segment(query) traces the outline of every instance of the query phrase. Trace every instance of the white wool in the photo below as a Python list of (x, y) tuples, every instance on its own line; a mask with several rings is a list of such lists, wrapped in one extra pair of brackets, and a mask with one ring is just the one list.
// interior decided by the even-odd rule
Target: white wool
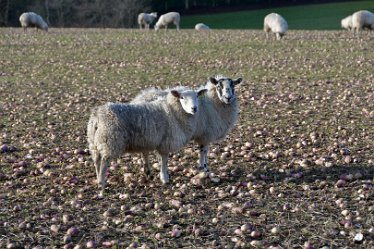
[(209, 26), (205, 25), (207, 24), (201, 23), (199, 23), (195, 25), (195, 30), (201, 31), (205, 30), (209, 30), (210, 29)]
[(45, 31), (48, 31), (48, 25), (43, 19), (41, 16), (33, 12), (28, 12), (21, 14), (21, 15), (19, 19), (21, 26), (24, 28), (25, 32), (27, 28), (30, 27), (36, 27), (37, 29), (41, 29)]
[(285, 35), (288, 30), (288, 24), (286, 20), (280, 15), (276, 13), (269, 13), (264, 19), (264, 31), (268, 33), (269, 32), (276, 34), (277, 39), (281, 39), (281, 37)]
[(139, 28), (142, 29), (143, 24), (144, 26), (145, 29), (149, 29), (150, 24), (151, 24), (155, 21), (157, 17), (157, 13), (155, 12), (151, 12), (153, 13), (140, 13), (138, 16), (138, 20)]
[(170, 12), (163, 15), (161, 15), (155, 25), (155, 29), (156, 31), (163, 27), (166, 29), (167, 29), (169, 24), (173, 24), (175, 25), (177, 30), (179, 30), (180, 26), (180, 14), (177, 12)]
[(350, 30), (352, 29), (352, 15), (350, 15), (341, 20), (341, 27), (345, 29)]
[(364, 29), (374, 30), (374, 15), (372, 12), (365, 10), (361, 10), (354, 13), (353, 12), (352, 19), (352, 27), (354, 31), (358, 32)]
[[(234, 89), (236, 85), (241, 82), (241, 77), (234, 81), (222, 75), (218, 75), (213, 78), (219, 82), (215, 84), (210, 81), (205, 85), (200, 87), (198, 90), (207, 89), (207, 91), (203, 97), (199, 98), (199, 110), (197, 113), (197, 124), (192, 136), (192, 140), (199, 144), (200, 150), (200, 167), (204, 170), (208, 170), (208, 156), (207, 158), (209, 144), (224, 138), (235, 126), (237, 119), (239, 110), (239, 106)], [(133, 100), (138, 103), (145, 103), (159, 100), (161, 98), (165, 98), (167, 92), (153, 88), (146, 91), (144, 91)]]
[(165, 97), (152, 102), (134, 103), (122, 104), (124, 103), (108, 103), (93, 109), (87, 127), (87, 137), (91, 154), (95, 165), (98, 183), (103, 189), (105, 186), (105, 177), (110, 161), (114, 160), (126, 152), (135, 153), (143, 153), (145, 173), (149, 176), (150, 169), (147, 156), (150, 151), (156, 150), (159, 155), (160, 163), (160, 178), (163, 183), (167, 183), (169, 179), (167, 168), (168, 153), (179, 150), (191, 139), (197, 121), (196, 114), (198, 111), (198, 95), (204, 94), (204, 91), (197, 92), (189, 89), (181, 91), (173, 90), (167, 91)]

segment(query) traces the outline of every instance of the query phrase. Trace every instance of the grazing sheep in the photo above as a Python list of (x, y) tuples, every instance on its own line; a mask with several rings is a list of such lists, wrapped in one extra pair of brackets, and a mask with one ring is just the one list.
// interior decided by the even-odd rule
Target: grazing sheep
[[(205, 96), (199, 99), (199, 106), (200, 110), (197, 114), (197, 124), (193, 134), (192, 139), (199, 144), (200, 152), (199, 162), (201, 170), (208, 171), (208, 147), (210, 143), (222, 139), (232, 130), (236, 123), (238, 115), (239, 107), (235, 92), (235, 86), (241, 83), (242, 77), (235, 80), (219, 75), (215, 77), (210, 77), (208, 83), (200, 88), (203, 89), (207, 89)], [(136, 97), (133, 101), (140, 103), (145, 103), (158, 100), (165, 97), (167, 93), (162, 90), (152, 89), (154, 90), (144, 93), (142, 93)]]
[(19, 19), (20, 22), (22, 27), (23, 27), (25, 32), (28, 27), (36, 27), (37, 29), (41, 29), (45, 31), (48, 31), (48, 26), (41, 16), (33, 12), (27, 12), (22, 14), (21, 15)]
[(145, 156), (144, 167), (146, 175), (149, 176), (150, 172), (147, 155), (151, 151), (155, 150), (159, 153), (160, 173), (160, 178), (163, 183), (169, 183), (169, 177), (167, 168), (168, 154), (178, 150), (182, 147), (191, 139), (197, 120), (195, 115), (198, 111), (198, 96), (202, 95), (206, 90), (202, 90), (198, 92), (190, 90), (172, 90), (167, 93), (165, 98), (148, 103), (142, 103), (138, 104), (134, 103), (127, 104), (119, 103), (107, 103), (94, 109), (91, 114), (87, 128), (87, 135), (90, 150), (96, 170), (98, 184), (104, 189), (106, 184), (105, 177), (110, 162), (126, 152), (134, 153), (135, 152), (143, 153)]
[(180, 14), (177, 12), (170, 12), (163, 15), (161, 15), (155, 25), (155, 29), (156, 31), (163, 27), (165, 27), (165, 31), (167, 29), (168, 25), (173, 23), (176, 27), (177, 30), (179, 30), (180, 26), (179, 27), (180, 21)]
[(352, 30), (352, 15), (350, 15), (341, 20), (341, 27), (348, 30)]
[(149, 29), (151, 23), (152, 24), (154, 22), (157, 17), (157, 12), (154, 12), (150, 13), (140, 13), (138, 16), (138, 20), (139, 28), (142, 29), (143, 24), (145, 29)]
[(365, 10), (361, 10), (356, 12), (352, 15), (352, 27), (353, 31), (358, 32), (366, 28), (370, 30), (374, 30), (374, 15), (372, 12)]
[(206, 26), (208, 25), (201, 23), (199, 23), (195, 25), (195, 30), (199, 31), (210, 30), (209, 26)]
[(267, 32), (267, 35), (271, 30), (271, 32), (276, 34), (276, 38), (279, 40), (283, 37), (288, 30), (288, 25), (286, 20), (280, 15), (276, 13), (269, 13), (264, 19), (264, 31)]

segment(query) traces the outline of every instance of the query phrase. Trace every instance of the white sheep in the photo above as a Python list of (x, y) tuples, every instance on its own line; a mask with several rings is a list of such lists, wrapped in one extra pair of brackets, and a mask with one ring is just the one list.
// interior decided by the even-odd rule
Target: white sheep
[(176, 27), (177, 30), (179, 30), (180, 26), (180, 14), (177, 12), (170, 12), (163, 15), (161, 15), (155, 25), (155, 29), (156, 31), (160, 29), (161, 28), (165, 27), (165, 31), (168, 27), (168, 25), (173, 23)]
[(140, 13), (138, 16), (138, 20), (139, 28), (142, 29), (143, 24), (145, 29), (149, 29), (150, 25), (151, 24), (156, 20), (157, 16), (157, 12), (154, 12), (150, 13)]
[(280, 15), (276, 13), (269, 13), (264, 19), (264, 30), (268, 35), (268, 32), (271, 32), (276, 34), (276, 38), (279, 40), (283, 37), (288, 30), (288, 24), (286, 20)]
[[(242, 77), (234, 80), (221, 75), (214, 77), (210, 77), (206, 85), (202, 86), (201, 89), (208, 89), (204, 97), (199, 98), (199, 111), (197, 114), (197, 124), (193, 134), (192, 139), (199, 144), (200, 153), (199, 160), (200, 168), (205, 171), (208, 171), (208, 147), (210, 143), (223, 139), (233, 128), (235, 125), (237, 120), (239, 109), (239, 104), (236, 97), (235, 90), (235, 86), (241, 83)], [(145, 103), (159, 100), (161, 98), (165, 98), (167, 93), (162, 90), (152, 89), (154, 90), (138, 95), (133, 101), (140, 103)]]
[(361, 10), (354, 13), (353, 12), (352, 19), (352, 27), (353, 31), (358, 33), (361, 30), (366, 28), (370, 30), (374, 30), (374, 15), (372, 12), (365, 10)]
[(352, 15), (350, 15), (341, 20), (341, 27), (348, 30), (352, 30)]
[(198, 92), (190, 90), (172, 90), (167, 93), (166, 98), (161, 99), (148, 103), (130, 103), (126, 104), (122, 103), (108, 103), (93, 109), (87, 127), (87, 135), (90, 150), (96, 170), (98, 183), (104, 190), (106, 183), (105, 178), (108, 166), (110, 162), (126, 152), (134, 153), (139, 152), (145, 155), (144, 167), (146, 175), (150, 176), (150, 169), (148, 161), (148, 152), (155, 150), (159, 153), (160, 173), (160, 178), (163, 184), (170, 182), (167, 168), (168, 154), (180, 149), (191, 139), (197, 120), (195, 115), (198, 111), (198, 96), (203, 94), (207, 90), (202, 90)]
[(28, 27), (36, 27), (37, 29), (41, 29), (45, 31), (48, 31), (48, 25), (43, 19), (41, 16), (33, 12), (28, 12), (21, 14), (21, 15), (19, 19), (20, 22), (22, 27), (23, 27), (25, 32)]
[(199, 23), (195, 25), (195, 30), (199, 31), (210, 30), (209, 26), (205, 25), (207, 24), (201, 23)]
[(194, 133), (192, 139), (199, 144), (200, 152), (199, 160), (201, 169), (208, 171), (208, 147), (210, 143), (223, 139), (234, 127), (238, 118), (239, 106), (235, 92), (235, 86), (242, 82), (242, 78), (238, 78), (234, 80), (221, 75), (214, 77), (210, 77), (208, 83), (202, 87), (208, 90), (204, 98), (200, 98), (200, 109), (197, 116), (198, 122)]

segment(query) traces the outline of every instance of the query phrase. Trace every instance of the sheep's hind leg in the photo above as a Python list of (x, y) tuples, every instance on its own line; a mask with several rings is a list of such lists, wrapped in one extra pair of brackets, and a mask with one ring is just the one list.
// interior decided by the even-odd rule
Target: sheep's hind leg
[(160, 179), (163, 184), (165, 184), (169, 183), (169, 177), (167, 163), (168, 165), (168, 154), (159, 154), (160, 173)]
[(96, 172), (97, 183), (98, 182), (99, 184), (100, 179), (99, 177), (100, 173), (100, 169), (101, 159), (100, 154), (95, 150), (91, 150), (92, 157)]
[(101, 158), (100, 170), (98, 182), (99, 185), (103, 191), (106, 185), (106, 175), (110, 161), (108, 158), (103, 158), (105, 157)]
[(206, 172), (209, 171), (208, 166), (208, 145), (200, 145), (199, 160), (200, 166), (199, 164), (199, 169), (200, 169)]
[(145, 175), (147, 179), (152, 179), (153, 177), (153, 176), (149, 163), (149, 153), (147, 152), (143, 153), (142, 154), (143, 168)]

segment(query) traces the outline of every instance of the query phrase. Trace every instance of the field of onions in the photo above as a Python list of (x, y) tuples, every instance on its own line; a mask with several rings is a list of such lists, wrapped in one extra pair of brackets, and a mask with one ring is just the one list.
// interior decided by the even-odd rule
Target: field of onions
[[(189, 30), (160, 32), (117, 29), (52, 29), (47, 33), (30, 30), (25, 34), (21, 28), (1, 28), (0, 36), (0, 248), (282, 248), (374, 248), (374, 236), (374, 38), (365, 32), (359, 38), (345, 31), (290, 31), (283, 40), (267, 39), (263, 32), (254, 30), (213, 30), (205, 33)], [(128, 102), (141, 90), (151, 86), (166, 88), (181, 84), (197, 88), (214, 74), (223, 74), (232, 78), (243, 77), (243, 82), (236, 90), (240, 103), (239, 119), (235, 129), (224, 140), (211, 145), (209, 155), (210, 175), (198, 172), (198, 147), (192, 143), (170, 157), (169, 166), (171, 184), (162, 185), (159, 179), (147, 180), (140, 164), (140, 154), (126, 154), (111, 165), (108, 177), (108, 187), (103, 198), (99, 195), (94, 167), (89, 154), (86, 137), (86, 127), (91, 108), (106, 102)], [(152, 156), (153, 171), (158, 173), (156, 157)]]

